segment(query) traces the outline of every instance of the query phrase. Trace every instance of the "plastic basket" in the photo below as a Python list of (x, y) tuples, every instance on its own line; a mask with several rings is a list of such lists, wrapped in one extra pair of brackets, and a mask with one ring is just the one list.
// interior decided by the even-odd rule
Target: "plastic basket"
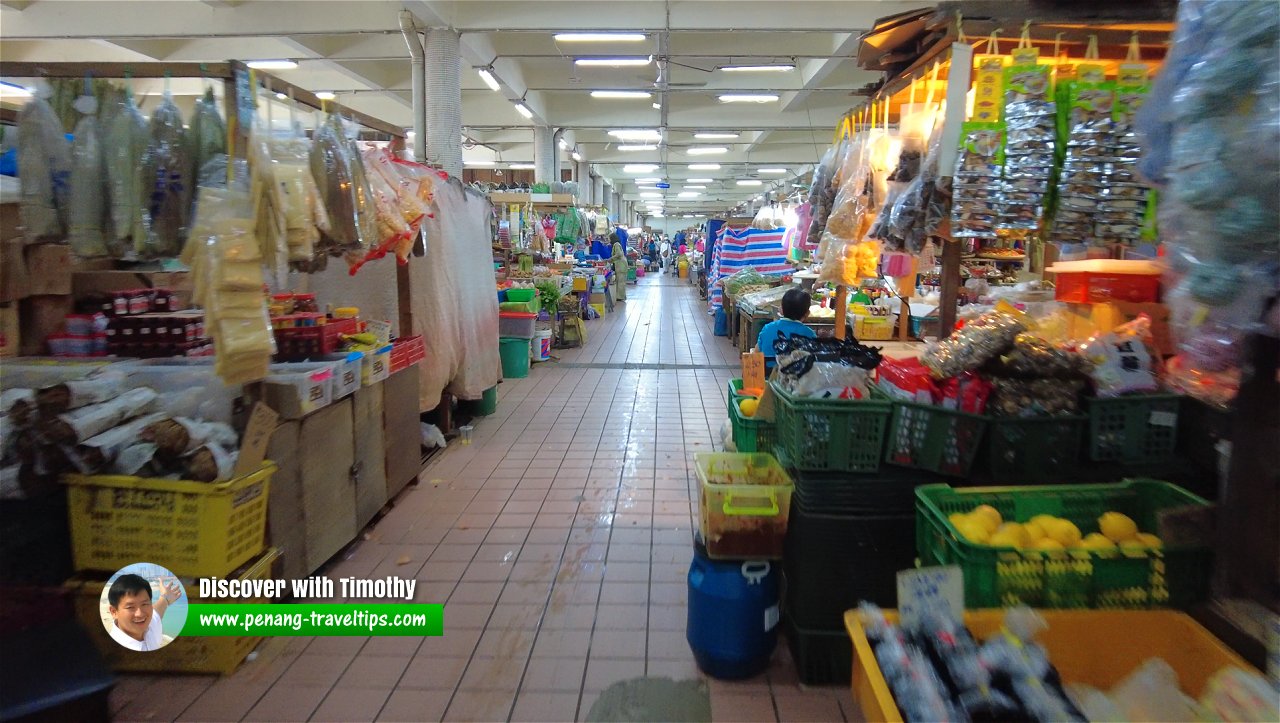
[[(920, 485), (941, 482), (944, 478), (895, 467), (888, 467), (874, 474), (796, 472), (792, 475), (794, 482), (793, 505), (803, 506), (806, 510), (826, 514), (864, 516), (913, 516), (915, 508), (915, 488)], [(785, 466), (785, 457), (779, 460)]]
[(537, 313), (530, 313), (502, 312), (499, 316), (499, 337), (530, 339), (535, 335), (536, 327)]
[(337, 352), (342, 345), (342, 336), (358, 333), (360, 323), (354, 319), (332, 319), (319, 326), (279, 328), (273, 329), (277, 347), (277, 358), (282, 361), (299, 361)]
[(885, 460), (892, 464), (956, 476), (967, 475), (981, 448), (988, 421), (985, 417), (927, 404), (894, 400)]
[(1089, 456), (1092, 461), (1117, 461), (1131, 463), (1152, 463), (1167, 459), (1173, 452), (1176, 445), (1178, 412), (1182, 399), (1181, 395), (1161, 394), (1086, 399), (1089, 418)]
[(203, 577), (224, 577), (262, 552), (265, 546), (266, 518), (269, 483), (277, 468), (273, 462), (265, 462), (257, 471), (225, 482), (213, 483), (120, 476), (63, 475), (67, 485), (74, 569), (113, 572), (129, 564), (145, 561), (163, 566), (178, 576)]
[[(1065, 683), (1085, 684), (1108, 691), (1150, 658), (1160, 658), (1172, 667), (1182, 690), (1195, 699), (1201, 696), (1211, 676), (1229, 665), (1252, 671), (1252, 667), (1189, 616), (1173, 611), (1080, 611), (1040, 610), (1049, 627), (1036, 636)], [(852, 694), (861, 709), (863, 720), (900, 723), (903, 719), (880, 669), (863, 626), (862, 614), (852, 609), (845, 614), (845, 624), (853, 653)], [(964, 613), (964, 625), (980, 642), (998, 633), (1003, 625), (1003, 610), (975, 610)], [(896, 623), (897, 613), (886, 609), (884, 617)]]
[(1057, 416), (1053, 417), (987, 417), (985, 470), (996, 483), (1068, 482), (1078, 465), (1081, 451), (1081, 439), (1088, 419), (1083, 416)]
[(776, 434), (774, 424), (765, 420), (744, 416), (741, 412), (738, 404), (741, 400), (750, 398), (736, 393), (740, 390), (741, 378), (729, 382), (727, 400), (728, 414), (731, 421), (734, 444), (738, 452), (743, 453), (763, 452), (768, 453), (773, 452)]
[(847, 633), (838, 629), (818, 630), (800, 627), (789, 619), (784, 619), (783, 627), (799, 680), (806, 685), (820, 685), (843, 684), (850, 680), (853, 656)]
[(402, 337), (393, 342), (390, 358), (390, 373), (395, 373), (409, 366), (416, 364), (425, 359), (425, 345), (421, 334), (409, 337)]
[(884, 606), (896, 605), (896, 578), (898, 571), (912, 568), (915, 560), (915, 522), (910, 512), (891, 516), (872, 516), (825, 514), (793, 500), (784, 560), (786, 583), (786, 615), (797, 624), (806, 628), (835, 629), (841, 625), (843, 612), (865, 600)]
[[(127, 650), (114, 641), (103, 626), (101, 600), (105, 579), (76, 576), (63, 586), (72, 593), (76, 616), (108, 664), (118, 672), (190, 673), (197, 674), (228, 674), (234, 671), (263, 638), (249, 636), (213, 636), (205, 637), (179, 636), (162, 648), (142, 654)], [(279, 557), (278, 549), (271, 548), (260, 557), (229, 575), (228, 579), (257, 580), (272, 578), (272, 566)], [(223, 600), (206, 600), (198, 598), (194, 579), (187, 579), (183, 581), (191, 603), (228, 602)], [(269, 598), (234, 599), (231, 603), (262, 604), (272, 602)]]
[(1192, 546), (1173, 546), (1158, 550), (1095, 551), (1078, 549), (1054, 552), (991, 547), (972, 543), (960, 536), (947, 518), (951, 513), (966, 513), (982, 503), (995, 507), (1006, 520), (1023, 522), (1040, 513), (1066, 518), (1078, 526), (1083, 535), (1098, 531), (1097, 518), (1108, 510), (1128, 514), (1143, 531), (1157, 531), (1159, 511), (1186, 506), (1205, 506), (1208, 502), (1174, 485), (1154, 480), (1131, 480), (1116, 484), (1104, 484), (954, 489), (947, 485), (930, 485), (917, 488), (916, 526), (917, 551), (924, 565), (958, 565), (963, 569), (966, 605), (973, 608), (1000, 607), (1023, 603), (1036, 607), (1065, 608), (1184, 608), (1206, 599), (1212, 559), (1211, 549)]
[(805, 471), (873, 472), (880, 468), (884, 440), (891, 409), (889, 401), (874, 399), (851, 401), (794, 397), (773, 382), (769, 382), (776, 397), (776, 422), (779, 448), (783, 450), (789, 466)]
[(506, 290), (506, 302), (528, 302), (534, 300), (536, 293), (536, 289), (530, 288), (511, 288)]
[(877, 340), (890, 340), (894, 337), (895, 326), (891, 317), (885, 316), (860, 316), (854, 316), (854, 337), (860, 341)]
[(697, 453), (694, 458), (695, 470), (700, 484), (699, 507), (700, 531), (710, 559), (774, 559), (782, 557), (793, 487), (792, 480), (774, 457), (768, 454), (718, 453)]

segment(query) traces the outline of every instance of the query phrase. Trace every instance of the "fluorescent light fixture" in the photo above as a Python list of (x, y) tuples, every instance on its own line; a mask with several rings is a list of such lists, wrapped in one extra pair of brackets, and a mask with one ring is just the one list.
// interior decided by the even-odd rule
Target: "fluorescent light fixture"
[(775, 102), (779, 100), (779, 96), (775, 94), (723, 94), (718, 97), (720, 101), (726, 103), (744, 102), (755, 103), (764, 103)]
[(513, 163), (509, 164), (509, 169), (527, 170), (536, 168), (535, 164), (529, 163)]
[(648, 173), (657, 170), (659, 166), (655, 164), (630, 164), (624, 165), (623, 170), (626, 173), (638, 174), (643, 173)]
[(634, 179), (636, 183), (657, 183), (662, 181), (662, 179), (657, 177), (647, 177), (643, 178)]
[(738, 180), (735, 185), (742, 186), (759, 186), (763, 185), (763, 182), (759, 180), (747, 179), (749, 180)]
[(629, 57), (608, 57), (586, 58), (578, 58), (574, 60), (575, 65), (586, 67), (622, 67), (645, 66), (652, 64), (652, 56), (631, 56)]
[(324, 100), (331, 100), (335, 98), (336, 94), (330, 91), (318, 91), (314, 94), (317, 99)]
[(646, 99), (651, 97), (651, 93), (647, 91), (617, 90), (594, 90), (590, 92), (592, 98), (615, 99)]
[(718, 69), (728, 72), (782, 72), (794, 70), (795, 66), (792, 64), (762, 64), (760, 65), (730, 65), (722, 66)]
[(285, 100), (289, 97), (287, 95), (281, 92), (277, 92), (275, 95), (276, 98), (280, 100)]
[(477, 70), (478, 74), (482, 80), (492, 91), (500, 91), (500, 86), (497, 80), (489, 69), (481, 68)]
[(492, 160), (465, 160), (463, 165), (474, 166), (492, 166), (496, 165), (496, 162)]
[(683, 186), (683, 190), (705, 190), (707, 187), (704, 185), (700, 185), (694, 184), (696, 185), (687, 185)]
[(246, 62), (246, 66), (250, 68), (264, 70), (283, 70), (294, 69), (298, 67), (298, 62), (291, 60), (278, 59), (280, 60), (255, 60)]
[(567, 141), (563, 137), (558, 140), (558, 145), (561, 150), (567, 150), (569, 146)]
[(617, 150), (622, 151), (648, 151), (657, 150), (658, 146), (650, 144), (623, 144), (617, 146)]
[(689, 170), (720, 170), (721, 166), (717, 163), (693, 163), (688, 166)]
[(700, 132), (698, 133), (694, 133), (694, 138), (707, 140), (720, 139), (735, 139), (739, 137), (739, 134), (735, 132)]
[(714, 179), (708, 178), (688, 178), (690, 179), (685, 179), (685, 183), (710, 183), (714, 182)]
[(688, 155), (710, 155), (727, 153), (729, 148), (722, 146), (702, 146), (700, 147), (691, 147), (685, 150)]
[(568, 33), (558, 33), (553, 36), (556, 41), (561, 42), (642, 42), (648, 37), (643, 33), (617, 32), (570, 32)]
[(641, 198), (652, 199), (657, 199), (662, 198), (663, 193), (657, 192), (643, 192), (639, 194)]
[(679, 198), (695, 198), (700, 196), (701, 194), (695, 191), (683, 191), (677, 194)]
[(515, 108), (521, 115), (527, 119), (532, 119), (533, 115), (532, 111), (526, 106), (522, 103), (515, 103)]
[(579, 152), (575, 150), (571, 155), (572, 159), (577, 162), (582, 162), (583, 158)]
[(759, 173), (772, 174), (784, 174), (788, 173), (788, 169), (784, 168), (762, 168), (757, 170)]
[(637, 141), (659, 141), (663, 138), (660, 131), (651, 129), (625, 129), (608, 131), (608, 135), (620, 140)]
[(652, 104), (652, 108), (659, 110), (662, 108), (661, 103), (657, 102), (653, 102)]

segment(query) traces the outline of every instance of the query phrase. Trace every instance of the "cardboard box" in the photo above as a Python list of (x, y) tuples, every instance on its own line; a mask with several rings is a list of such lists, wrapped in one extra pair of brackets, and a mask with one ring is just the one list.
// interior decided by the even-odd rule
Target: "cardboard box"
[(71, 293), (78, 299), (87, 296), (141, 288), (167, 288), (173, 291), (178, 300), (178, 305), (175, 310), (190, 307), (193, 280), (189, 271), (94, 270), (74, 271), (71, 276)]
[(18, 307), (16, 303), (0, 307), (0, 358), (6, 358), (18, 356), (20, 345), (20, 331)]
[(45, 341), (49, 335), (61, 331), (65, 326), (65, 316), (73, 311), (72, 297), (68, 295), (33, 295), (18, 302), (19, 306), (22, 335), (21, 353), (25, 356), (39, 356), (44, 354), (46, 347)]
[(71, 275), (73, 262), (69, 246), (62, 244), (43, 243), (26, 246), (24, 252), (28, 288), (26, 292), (30, 295), (67, 295), (72, 293)]
[(17, 237), (0, 240), (0, 302), (10, 302), (19, 300), (29, 295), (29, 290), (24, 253), (24, 244), (21, 237)]

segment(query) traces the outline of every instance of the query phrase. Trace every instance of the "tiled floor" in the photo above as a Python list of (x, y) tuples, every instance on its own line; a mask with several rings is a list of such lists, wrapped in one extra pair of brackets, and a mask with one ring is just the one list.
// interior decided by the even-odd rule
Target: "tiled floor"
[[(568, 721), (585, 717), (600, 692), (614, 682), (644, 676), (702, 680), (684, 639), (687, 571), (696, 500), (691, 454), (719, 447), (726, 379), (736, 376), (737, 352), (725, 339), (713, 337), (704, 303), (688, 283), (651, 275), (629, 289), (629, 300), (604, 319), (587, 323), (588, 343), (534, 368), (529, 377), (500, 385), (498, 414), (478, 421), (471, 446), (455, 445), (438, 457), (393, 509), (324, 571), (331, 576), (416, 577), (419, 602), (445, 603), (445, 635), (440, 638), (269, 638), (234, 675), (219, 677), (126, 676), (112, 697), (117, 720), (373, 721), (464, 720)], [(742, 683), (706, 680), (716, 721), (827, 721), (857, 719), (846, 687), (801, 687), (783, 642), (768, 673)]]

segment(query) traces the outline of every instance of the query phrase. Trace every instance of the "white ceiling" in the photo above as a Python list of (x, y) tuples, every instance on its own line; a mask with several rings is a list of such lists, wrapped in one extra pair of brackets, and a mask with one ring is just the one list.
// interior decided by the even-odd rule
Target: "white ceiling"
[[(850, 93), (879, 77), (856, 68), (857, 36), (879, 18), (929, 3), (867, 0), (477, 0), (436, 1), (340, 0), (0, 0), (0, 60), (37, 62), (214, 62), (232, 59), (293, 59), (299, 67), (274, 74), (311, 91), (333, 91), (342, 104), (397, 125), (411, 126), (410, 60), (399, 28), (399, 11), (409, 9), (421, 27), (452, 27), (461, 33), (464, 132), (480, 144), (464, 153), (467, 161), (501, 160), (501, 165), (533, 162), (533, 123), (516, 112), (512, 101), (523, 99), (539, 123), (565, 129), (565, 140), (630, 200), (641, 200), (634, 177), (660, 177), (672, 183), (665, 195), (667, 211), (724, 211), (773, 184), (790, 191), (790, 182), (820, 158), (841, 115), (859, 100)], [(620, 152), (608, 129), (663, 129), (663, 143), (654, 151)], [(644, 32), (644, 42), (557, 43), (554, 32)], [(573, 65), (574, 57), (651, 56), (656, 61), (644, 67), (582, 67)], [(724, 93), (776, 93), (780, 100), (769, 103), (721, 103), (717, 96)], [(791, 71), (731, 73), (716, 69), (722, 65), (794, 64)], [(648, 99), (592, 99), (590, 90), (643, 90), (654, 94)], [(678, 198), (684, 178), (713, 178), (697, 198)], [(693, 145), (727, 146), (724, 155), (691, 156), (686, 151)], [(738, 132), (735, 139), (697, 141), (692, 134), (699, 131)], [(490, 91), (475, 70), (490, 66), (502, 89)], [(622, 171), (625, 164), (661, 164), (659, 171), (634, 175)], [(659, 60), (667, 60), (666, 90), (657, 88)], [(689, 163), (721, 163), (717, 171), (689, 170)], [(766, 179), (763, 187), (738, 187), (737, 180)], [(786, 168), (787, 174), (758, 174), (760, 168)]]

